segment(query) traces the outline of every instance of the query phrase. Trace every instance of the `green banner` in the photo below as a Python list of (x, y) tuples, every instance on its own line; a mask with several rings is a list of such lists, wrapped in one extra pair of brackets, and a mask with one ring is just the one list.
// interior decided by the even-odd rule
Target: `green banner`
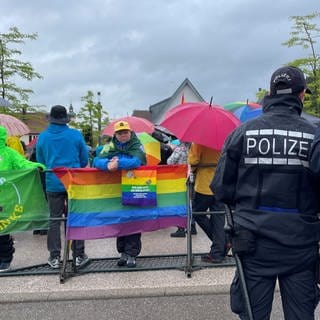
[(47, 202), (43, 190), (38, 169), (26, 169), (22, 170), (0, 171), (0, 235), (35, 229), (47, 229), (48, 227), (49, 212)]

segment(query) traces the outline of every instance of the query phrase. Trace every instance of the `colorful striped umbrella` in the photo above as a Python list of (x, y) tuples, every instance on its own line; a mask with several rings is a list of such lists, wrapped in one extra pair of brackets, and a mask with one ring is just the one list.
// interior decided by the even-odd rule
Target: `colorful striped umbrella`
[(156, 165), (161, 161), (160, 142), (147, 133), (143, 132), (144, 133), (138, 133), (137, 135), (140, 141), (144, 147), (146, 153), (147, 163), (148, 166)]
[(234, 112), (236, 110), (244, 106), (248, 106), (253, 109), (258, 108), (262, 107), (261, 106), (260, 104), (253, 102), (248, 102), (250, 101), (244, 102), (239, 101), (235, 102), (229, 103), (223, 106), (224, 109), (230, 111)]
[(239, 118), (241, 122), (244, 122), (250, 120), (259, 116), (262, 114), (262, 109), (261, 105), (259, 108), (251, 108), (247, 105), (244, 106), (238, 109), (233, 112), (235, 116)]

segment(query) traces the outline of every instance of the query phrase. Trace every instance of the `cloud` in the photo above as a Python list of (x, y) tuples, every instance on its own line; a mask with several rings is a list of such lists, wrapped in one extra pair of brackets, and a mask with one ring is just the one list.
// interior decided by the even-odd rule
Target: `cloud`
[(6, 1), (2, 1), (2, 11), (7, 13), (3, 20), (0, 32), (7, 32), (10, 26), (17, 26), (22, 33), (38, 32), (38, 40), (28, 42), (22, 48), (24, 60), (30, 61), (36, 70), (43, 75), (45, 79), (21, 84), (34, 90), (35, 94), (30, 97), (30, 103), (50, 106), (58, 103), (68, 105), (71, 101), (77, 111), (82, 105), (81, 99), (90, 89), (94, 92), (101, 91), (101, 103), (112, 118), (130, 114), (135, 109), (147, 109), (150, 105), (170, 96), (187, 76), (205, 99), (209, 100), (212, 95), (216, 103), (223, 104), (237, 100), (254, 99), (258, 88), (267, 88), (270, 75), (274, 69), (297, 58), (306, 56), (306, 52), (299, 48), (286, 48), (280, 44), (289, 39), (292, 23), (288, 16), (310, 14), (318, 9), (316, 3), (309, 3), (307, 9), (304, 2), (296, 0), (283, 0), (271, 4), (266, 0), (236, 0), (228, 2), (221, 0), (202, 0), (132, 1), (128, 0), (60, 1)]

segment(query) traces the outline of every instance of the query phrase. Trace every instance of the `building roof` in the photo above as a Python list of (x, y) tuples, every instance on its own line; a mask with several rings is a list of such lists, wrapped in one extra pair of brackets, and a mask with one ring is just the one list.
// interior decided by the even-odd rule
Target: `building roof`
[(171, 108), (180, 103), (179, 97), (185, 92), (187, 87), (191, 94), (192, 94), (192, 101), (197, 101), (201, 102), (205, 101), (191, 82), (188, 78), (186, 78), (171, 96), (161, 101), (154, 104), (149, 107), (149, 110), (151, 114), (151, 118), (153, 123), (158, 124), (162, 119), (164, 114)]
[(150, 121), (152, 121), (151, 118), (151, 114), (149, 110), (134, 110), (132, 114), (132, 116), (138, 117), (146, 119)]
[(28, 113), (24, 114), (20, 113), (15, 115), (17, 117), (21, 120), (29, 127), (30, 131), (29, 135), (38, 135), (38, 134), (46, 129), (48, 125), (48, 122), (46, 118), (46, 113), (42, 112), (31, 112), (33, 113)]

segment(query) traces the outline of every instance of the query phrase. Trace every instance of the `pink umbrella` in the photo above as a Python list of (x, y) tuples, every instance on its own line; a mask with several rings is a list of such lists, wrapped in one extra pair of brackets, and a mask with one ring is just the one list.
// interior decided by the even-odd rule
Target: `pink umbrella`
[(29, 133), (30, 131), (29, 127), (24, 123), (20, 120), (10, 115), (4, 114), (0, 114), (0, 125), (6, 128), (9, 136), (22, 136)]
[(128, 117), (124, 117), (116, 119), (111, 122), (103, 129), (102, 134), (104, 135), (113, 136), (114, 130), (114, 124), (119, 121), (125, 121), (129, 123), (130, 127), (134, 132), (138, 133), (142, 132), (151, 133), (154, 131), (154, 124), (148, 120), (143, 118), (132, 116), (126, 116)]
[(211, 105), (205, 102), (201, 102), (197, 103), (187, 103), (178, 106), (170, 110), (166, 113), (165, 118), (160, 125), (166, 128), (178, 137), (181, 141), (192, 142), (206, 146), (216, 150), (221, 150), (226, 138), (240, 123), (239, 119), (235, 115), (228, 111), (217, 105)]

